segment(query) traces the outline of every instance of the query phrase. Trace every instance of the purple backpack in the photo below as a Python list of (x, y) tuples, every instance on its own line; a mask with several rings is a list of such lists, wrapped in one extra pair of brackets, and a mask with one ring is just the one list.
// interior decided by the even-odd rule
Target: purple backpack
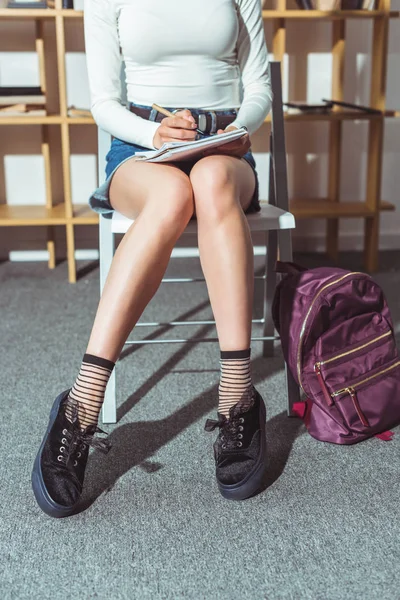
[(275, 326), (280, 335), (284, 358), (294, 378), (306, 395), (306, 402), (295, 403), (295, 412), (304, 419), (308, 432), (318, 440), (340, 444), (353, 444), (373, 436), (389, 441), (394, 434), (388, 428), (400, 425), (400, 359), (397, 351), (390, 311), (380, 286), (367, 274), (331, 267), (308, 269), (292, 263), (277, 261), (276, 272), (286, 273), (277, 286), (272, 308), (272, 315)]

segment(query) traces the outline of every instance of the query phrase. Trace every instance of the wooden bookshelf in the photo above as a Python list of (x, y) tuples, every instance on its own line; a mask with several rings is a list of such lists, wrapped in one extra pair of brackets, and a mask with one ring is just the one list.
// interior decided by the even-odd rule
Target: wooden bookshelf
[[(387, 202), (381, 200), (381, 185), (383, 134), (385, 118), (399, 118), (400, 111), (387, 111), (385, 105), (388, 34), (388, 26), (390, 18), (399, 18), (400, 12), (390, 10), (390, 0), (377, 0), (376, 5), (377, 10), (327, 11), (313, 11), (287, 10), (286, 0), (277, 0), (277, 11), (263, 10), (264, 18), (273, 18), (273, 33), (272, 48), (275, 60), (282, 61), (286, 50), (286, 24), (289, 19), (332, 20), (332, 36), (331, 49), (333, 60), (331, 97), (337, 100), (343, 100), (345, 51), (346, 47), (346, 19), (372, 19), (372, 72), (369, 103), (370, 107), (380, 110), (383, 114), (370, 114), (340, 109), (327, 114), (289, 114), (285, 116), (285, 122), (316, 121), (327, 121), (329, 125), (329, 178), (327, 188), (327, 197), (320, 199), (291, 199), (289, 208), (297, 218), (323, 218), (327, 219), (326, 232), (326, 248), (329, 255), (336, 262), (338, 258), (339, 244), (339, 218), (363, 218), (365, 223), (364, 236), (364, 263), (366, 271), (375, 272), (378, 267), (379, 230), (380, 211), (393, 210), (394, 206)], [(369, 132), (368, 139), (367, 196), (359, 202), (342, 202), (340, 198), (342, 131), (342, 123), (349, 120), (356, 121), (363, 120), (368, 124)]]
[[(296, 218), (327, 218), (327, 249), (332, 259), (337, 259), (338, 249), (338, 218), (362, 217), (365, 221), (365, 268), (372, 272), (378, 267), (378, 240), (380, 211), (394, 210), (394, 206), (380, 199), (383, 128), (386, 118), (399, 118), (400, 111), (386, 111), (385, 106), (386, 68), (389, 19), (400, 17), (400, 11), (390, 11), (390, 0), (378, 0), (377, 10), (309, 11), (287, 9), (286, 0), (276, 0), (276, 10), (262, 10), (263, 19), (273, 21), (273, 38), (267, 42), (272, 49), (275, 60), (282, 61), (286, 50), (286, 24), (288, 20), (317, 20), (332, 21), (332, 45), (333, 63), (332, 96), (338, 100), (343, 99), (345, 32), (347, 19), (373, 19), (373, 32), (372, 69), (375, 77), (371, 78), (370, 106), (382, 111), (381, 116), (346, 110), (339, 110), (325, 114), (285, 114), (285, 122), (324, 121), (329, 122), (329, 180), (326, 198), (306, 199), (291, 199), (290, 206)], [(44, 49), (43, 20), (53, 19), (55, 24), (57, 57), (59, 104), (59, 113), (45, 116), (20, 117), (16, 116), (1, 117), (0, 126), (15, 125), (39, 126), (41, 130), (46, 184), (46, 204), (39, 206), (18, 206), (0, 205), (0, 226), (47, 226), (47, 248), (49, 252), (49, 268), (55, 268), (54, 226), (65, 226), (67, 244), (68, 276), (71, 283), (76, 282), (75, 245), (75, 227), (79, 225), (98, 225), (98, 214), (91, 210), (88, 204), (76, 205), (72, 204), (70, 161), (70, 126), (96, 125), (91, 117), (69, 117), (67, 113), (65, 47), (65, 22), (69, 19), (83, 19), (83, 11), (62, 9), (62, 0), (56, 0), (56, 7), (52, 9), (0, 9), (0, 20), (32, 19), (36, 25), (36, 50), (39, 57), (41, 88), (46, 93), (46, 75), (44, 65)], [(358, 202), (341, 202), (339, 196), (340, 168), (340, 153), (343, 121), (355, 121), (362, 120), (368, 123), (369, 130), (368, 153), (367, 197)], [(54, 205), (51, 190), (50, 150), (48, 140), (48, 126), (60, 126), (61, 140), (63, 185), (63, 202)]]
[[(328, 219), (342, 217), (361, 217), (365, 218), (374, 216), (374, 211), (368, 206), (366, 202), (361, 201), (357, 202), (345, 202), (335, 203), (327, 198), (322, 198), (308, 199), (292, 199), (290, 208), (296, 218), (324, 218)], [(388, 202), (382, 200), (379, 204), (379, 210), (384, 211), (394, 210), (395, 206)]]

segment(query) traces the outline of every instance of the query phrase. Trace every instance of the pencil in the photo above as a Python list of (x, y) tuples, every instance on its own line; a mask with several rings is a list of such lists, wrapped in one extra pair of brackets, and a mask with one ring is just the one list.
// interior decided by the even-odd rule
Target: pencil
[[(167, 116), (176, 116), (175, 114), (160, 106), (154, 103), (152, 104), (152, 108), (156, 109), (159, 112)], [(197, 127), (196, 129), (197, 133), (202, 134), (200, 135), (205, 135), (205, 133), (199, 129)]]

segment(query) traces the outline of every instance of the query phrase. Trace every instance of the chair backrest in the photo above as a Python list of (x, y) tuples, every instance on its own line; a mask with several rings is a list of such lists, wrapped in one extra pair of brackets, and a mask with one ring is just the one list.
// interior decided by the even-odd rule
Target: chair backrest
[(273, 97), (271, 115), (270, 154), (269, 193), (269, 203), (273, 204), (282, 210), (289, 211), (289, 206), (287, 180), (287, 172), (286, 151), (284, 121), (283, 108), (282, 91), (281, 70), (279, 61), (270, 61), (270, 69), (271, 85)]
[[(270, 73), (272, 93), (273, 97), (271, 115), (270, 152), (269, 183), (269, 203), (274, 205), (283, 210), (288, 211), (289, 209), (287, 182), (287, 172), (285, 139), (282, 94), (281, 70), (279, 61), (270, 61)], [(106, 163), (105, 158), (108, 152), (111, 142), (111, 135), (98, 127), (98, 177), (99, 185), (103, 181)], [(125, 66), (122, 62), (120, 75), (121, 81), (121, 101), (126, 104)]]
[(120, 77), (121, 91), (121, 102), (124, 106), (128, 103), (127, 96), (126, 77), (125, 66), (125, 62), (121, 61)]
[[(109, 133), (102, 129), (98, 127), (98, 186), (102, 183), (104, 178), (106, 163), (105, 159), (111, 144), (112, 137)], [(124, 61), (121, 61), (120, 78), (121, 90), (121, 103), (125, 106), (127, 103), (127, 90), (126, 86), (125, 65)]]

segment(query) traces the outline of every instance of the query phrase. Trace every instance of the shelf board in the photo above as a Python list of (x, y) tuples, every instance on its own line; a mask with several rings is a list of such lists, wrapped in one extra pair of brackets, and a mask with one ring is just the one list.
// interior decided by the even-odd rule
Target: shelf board
[(51, 18), (55, 17), (58, 11), (54, 9), (47, 8), (41, 9), (30, 9), (18, 8), (14, 9), (4, 8), (0, 8), (0, 19), (9, 19), (46, 18)]
[(76, 125), (77, 124), (95, 124), (93, 117), (67, 117), (67, 123), (70, 124)]
[(83, 18), (84, 13), (85, 12), (81, 10), (67, 9), (63, 9), (60, 11), (64, 18)]
[(82, 125), (95, 124), (93, 117), (64, 117), (60, 115), (48, 115), (46, 116), (28, 116), (24, 117), (20, 116), (0, 117), (0, 125), (22, 125), (45, 124), (49, 125), (54, 124), (61, 124), (65, 122), (75, 125), (78, 124)]
[(81, 205), (73, 205), (73, 216), (72, 220), (74, 224), (79, 225), (94, 224), (98, 224), (99, 220), (99, 214), (92, 210), (88, 203)]
[[(264, 19), (321, 19), (334, 20), (352, 18), (361, 18), (366, 19), (387, 16), (391, 18), (398, 18), (400, 15), (400, 11), (390, 11), (388, 12), (376, 10), (346, 10), (330, 11), (308, 10), (288, 10), (284, 11), (280, 10), (263, 10), (262, 15)], [(64, 9), (60, 11), (52, 11), (56, 13), (60, 12), (65, 18), (83, 18), (83, 11)]]
[(400, 11), (394, 11), (366, 10), (342, 10), (330, 11), (308, 10), (262, 10), (262, 16), (266, 19), (313, 19), (338, 20), (350, 18), (361, 18), (366, 19), (387, 16), (391, 18), (398, 18), (400, 15)]
[[(365, 120), (373, 120), (383, 118), (400, 118), (400, 111), (392, 111), (385, 111), (383, 115), (373, 114), (351, 111), (340, 111), (324, 114), (284, 113), (284, 117), (285, 121), (293, 121), (297, 122), (306, 121), (323, 121), (346, 120), (352, 121)], [(4, 117), (0, 117), (0, 125), (44, 125), (61, 124), (65, 122), (71, 125), (94, 125), (96, 121), (91, 117), (63, 117), (59, 115), (50, 115), (46, 116), (30, 116), (24, 117), (20, 116)], [(272, 122), (270, 113), (265, 120), (265, 122)]]
[[(290, 113), (284, 112), (284, 119), (287, 121), (328, 121), (347, 120), (351, 121), (362, 120), (373, 120), (392, 117), (398, 118), (400, 115), (399, 111), (388, 110), (383, 112), (383, 114), (374, 114), (365, 112), (350, 110), (339, 110), (326, 113), (317, 114), (303, 113)], [(270, 121), (270, 117), (266, 119)]]
[(65, 224), (66, 220), (65, 215), (65, 204), (61, 203), (47, 209), (45, 205), (16, 205), (0, 204), (0, 226), (53, 225), (60, 225)]
[[(16, 206), (4, 204), (0, 204), (0, 226), (26, 226), (49, 225), (64, 225), (70, 222), (76, 225), (98, 225), (99, 219), (99, 214), (92, 210), (88, 204), (74, 205), (72, 219), (65, 217), (65, 204), (61, 203), (49, 209), (42, 205), (28, 205)], [(299, 199), (291, 200), (289, 210), (294, 214), (295, 218), (327, 218), (350, 217), (365, 217), (375, 215), (363, 202), (345, 202), (335, 203), (324, 198), (320, 199)], [(381, 201), (380, 206), (381, 211), (395, 210), (395, 206), (388, 201)]]
[[(293, 121), (297, 122), (306, 121), (323, 121), (346, 120), (352, 121), (365, 120), (371, 120), (383, 118), (400, 118), (400, 111), (390, 110), (384, 111), (383, 115), (351, 111), (346, 111), (342, 110), (324, 114), (294, 113), (288, 113), (284, 112), (284, 117), (285, 121)], [(0, 125), (41, 125), (61, 124), (65, 122), (71, 125), (92, 125), (96, 123), (92, 117), (64, 117), (60, 115), (49, 115), (47, 116), (28, 116), (24, 117), (20, 116), (0, 117)], [(271, 122), (271, 114), (266, 117), (265, 122)]]
[(93, 117), (64, 117), (60, 115), (49, 115), (45, 116), (18, 116), (0, 117), (0, 125), (22, 125), (45, 124), (49, 125), (54, 124), (61, 124), (65, 122), (75, 125), (78, 124), (95, 124)]
[[(361, 10), (344, 10), (330, 11), (308, 10), (262, 10), (263, 19), (268, 20), (274, 19), (295, 20), (332, 20), (355, 19), (370, 19), (383, 17), (396, 18), (400, 18), (400, 11)], [(24, 19), (45, 19), (54, 18), (61, 15), (64, 18), (83, 19), (84, 11), (69, 9), (16, 9), (0, 8), (0, 20), (7, 19), (13, 20)]]
[[(290, 201), (289, 211), (297, 218), (327, 218), (350, 217), (363, 217), (374, 216), (374, 211), (369, 208), (364, 202), (333, 202), (325, 198), (318, 199), (295, 199)], [(395, 210), (394, 205), (386, 201), (381, 201), (380, 206), (380, 210)]]
[(396, 210), (396, 206), (394, 204), (387, 201), (381, 200), (380, 205), (380, 210), (383, 211), (392, 211)]
[(61, 124), (64, 118), (59, 115), (45, 115), (43, 116), (18, 116), (0, 117), (0, 125), (38, 125), (45, 124), (49, 125), (54, 124)]

